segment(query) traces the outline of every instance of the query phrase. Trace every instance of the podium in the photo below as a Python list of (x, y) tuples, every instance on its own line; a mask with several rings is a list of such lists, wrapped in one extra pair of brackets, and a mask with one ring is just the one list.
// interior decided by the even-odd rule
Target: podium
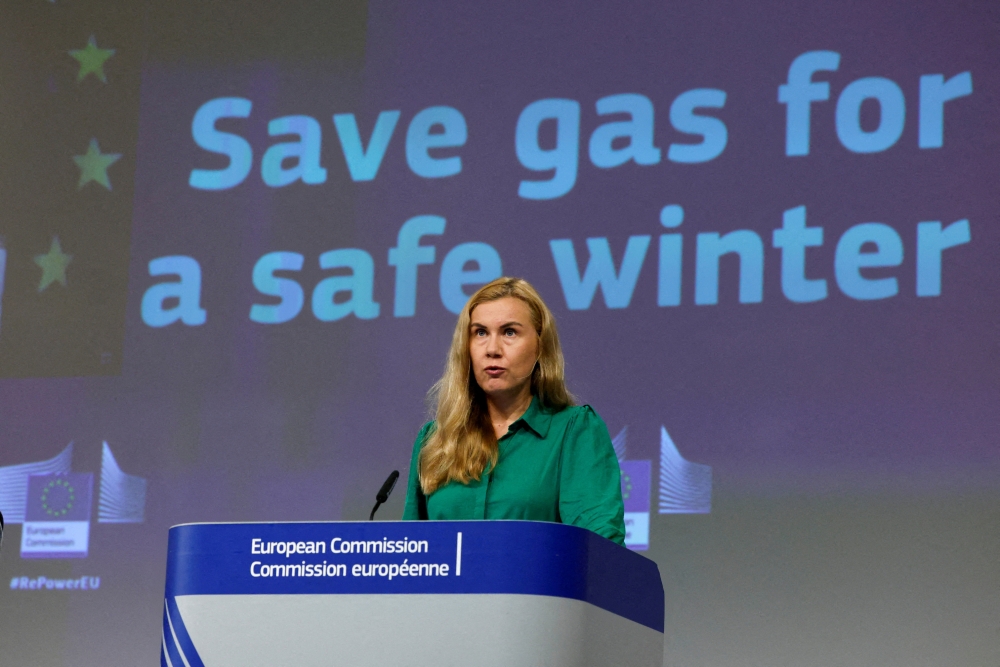
[(657, 564), (585, 529), (561, 524), (525, 521), (419, 522), (235, 523), (187, 524), (170, 528), (161, 645), (161, 667), (388, 667), (472, 665), (479, 667), (662, 666), (663, 655), (664, 597)]

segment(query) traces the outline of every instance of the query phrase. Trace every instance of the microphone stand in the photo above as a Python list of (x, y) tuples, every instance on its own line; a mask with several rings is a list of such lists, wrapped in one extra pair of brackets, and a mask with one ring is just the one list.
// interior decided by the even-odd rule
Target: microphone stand
[(381, 504), (385, 503), (393, 489), (399, 476), (399, 471), (394, 469), (390, 474), (377, 494), (376, 499), (376, 503), (370, 514), (369, 520), (373, 521), (375, 513)]

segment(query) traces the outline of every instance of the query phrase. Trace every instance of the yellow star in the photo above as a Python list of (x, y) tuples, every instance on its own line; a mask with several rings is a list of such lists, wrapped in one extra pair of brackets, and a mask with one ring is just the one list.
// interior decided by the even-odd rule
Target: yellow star
[(95, 181), (111, 191), (111, 184), (107, 175), (107, 168), (121, 158), (121, 154), (101, 154), (97, 139), (91, 139), (86, 155), (72, 157), (81, 171), (77, 189), (81, 189), (88, 181)]
[(58, 281), (62, 286), (66, 287), (66, 269), (73, 256), (63, 253), (57, 235), (52, 240), (48, 253), (34, 256), (34, 261), (43, 271), (37, 292), (43, 292), (51, 283)]
[(87, 45), (82, 49), (68, 51), (68, 54), (80, 63), (80, 69), (77, 76), (78, 83), (84, 79), (87, 75), (92, 73), (103, 83), (107, 83), (106, 77), (103, 70), (103, 63), (115, 53), (115, 49), (101, 49), (97, 47), (95, 38), (92, 34), (89, 39)]

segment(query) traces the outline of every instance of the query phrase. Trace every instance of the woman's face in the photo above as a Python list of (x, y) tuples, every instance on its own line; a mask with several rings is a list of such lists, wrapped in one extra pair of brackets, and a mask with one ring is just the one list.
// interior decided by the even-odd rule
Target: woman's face
[(490, 398), (513, 398), (530, 389), (531, 375), (539, 354), (539, 338), (532, 324), (529, 307), (522, 301), (511, 296), (480, 304), (472, 310), (470, 320), (470, 352), (473, 374), (478, 384)]

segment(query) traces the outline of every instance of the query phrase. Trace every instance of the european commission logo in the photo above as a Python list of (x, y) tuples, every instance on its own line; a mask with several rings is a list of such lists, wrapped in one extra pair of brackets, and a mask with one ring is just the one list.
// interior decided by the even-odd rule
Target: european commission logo
[(93, 474), (67, 473), (63, 474), (31, 475), (28, 479), (27, 503), (22, 531), (21, 558), (85, 558), (88, 553)]
[[(0, 508), (9, 523), (22, 523), (21, 558), (85, 558), (88, 554), (94, 491), (94, 473), (71, 472), (73, 442), (60, 453), (50, 460), (0, 467)], [(147, 483), (145, 479), (125, 473), (120, 469), (108, 444), (104, 441), (99, 483), (97, 523), (143, 523)]]
[[(710, 466), (688, 461), (681, 454), (665, 427), (661, 427), (658, 514), (702, 514), (711, 512), (712, 474)], [(628, 430), (627, 426), (612, 440), (621, 471), (622, 494), (625, 512), (626, 546), (634, 550), (648, 550), (651, 503), (652, 460), (630, 460), (626, 459)]]

